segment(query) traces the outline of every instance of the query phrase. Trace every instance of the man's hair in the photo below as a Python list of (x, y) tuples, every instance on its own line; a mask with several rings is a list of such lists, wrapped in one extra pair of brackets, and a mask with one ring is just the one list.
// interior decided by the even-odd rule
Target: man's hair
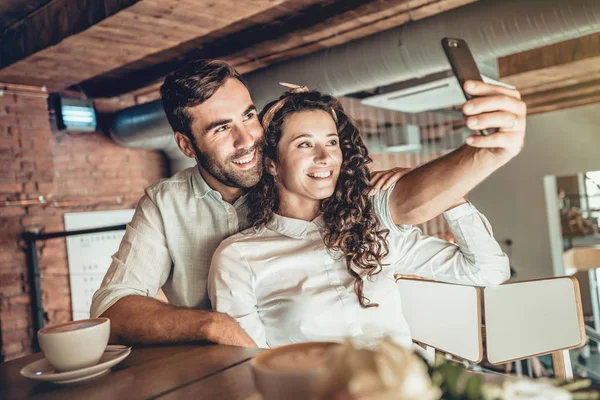
[(210, 98), (230, 78), (238, 79), (243, 83), (241, 76), (230, 64), (221, 60), (193, 60), (181, 68), (167, 75), (160, 89), (163, 106), (168, 120), (173, 130), (184, 134), (193, 141), (192, 128), (191, 130), (192, 120), (186, 109), (201, 104)]

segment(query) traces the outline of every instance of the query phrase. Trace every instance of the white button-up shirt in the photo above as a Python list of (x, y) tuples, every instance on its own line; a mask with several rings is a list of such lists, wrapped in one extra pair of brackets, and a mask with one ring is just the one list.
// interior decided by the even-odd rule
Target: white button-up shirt
[(482, 286), (500, 284), (510, 277), (508, 260), (493, 236), (491, 227), (487, 219), (468, 203), (452, 209), (444, 214), (457, 241), (456, 245), (440, 239), (424, 235), (419, 229), (408, 226), (396, 227), (391, 219), (387, 203), (391, 188), (374, 196), (374, 207), (383, 226), (391, 231), (388, 237), (389, 253), (384, 262), (389, 265), (371, 279), (364, 279), (364, 295), (372, 302), (380, 304), (378, 308), (362, 308), (354, 291), (354, 279), (347, 271), (344, 258), (330, 253), (323, 243), (322, 217), (311, 222), (288, 218), (277, 215), (263, 228), (256, 232), (251, 229), (228, 238), (216, 250), (211, 267), (208, 285), (210, 298), (214, 309), (232, 315), (260, 347), (265, 348), (306, 341), (341, 341), (346, 335), (370, 340), (386, 335), (400, 344), (411, 345), (411, 334), (401, 310), (401, 296), (394, 278), (394, 274), (414, 274), (439, 281)]
[(161, 286), (170, 303), (177, 306), (210, 309), (206, 285), (212, 255), (223, 239), (247, 227), (245, 196), (240, 198), (232, 205), (223, 200), (220, 193), (210, 188), (200, 174), (197, 167), (192, 167), (178, 173), (171, 178), (162, 180), (148, 188), (138, 204), (131, 222), (127, 225), (126, 232), (116, 253), (99, 290), (94, 294), (90, 313), (93, 318), (99, 316), (118, 300), (129, 295), (155, 296)]
[[(211, 309), (207, 291), (208, 272), (214, 251), (224, 239), (248, 227), (246, 196), (242, 196), (233, 205), (223, 200), (220, 193), (210, 188), (196, 167), (191, 167), (168, 179), (164, 179), (149, 187), (139, 202), (131, 222), (127, 225), (126, 232), (98, 291), (94, 294), (90, 311), (91, 317), (98, 317), (121, 298), (130, 295), (155, 296), (161, 287), (172, 305), (202, 309)], [(384, 213), (383, 220), (388, 221), (387, 195), (380, 194), (374, 197), (377, 212)], [(391, 229), (400, 229), (392, 224)]]

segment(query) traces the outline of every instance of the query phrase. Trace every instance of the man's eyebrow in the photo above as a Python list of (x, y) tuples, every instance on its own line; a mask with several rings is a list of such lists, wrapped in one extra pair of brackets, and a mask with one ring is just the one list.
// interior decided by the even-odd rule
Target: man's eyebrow
[[(204, 132), (207, 132), (219, 126), (227, 124), (232, 122), (232, 120), (230, 119), (222, 119), (220, 120), (214, 121), (209, 124), (204, 128)], [(256, 111), (256, 107), (253, 104), (249, 106), (248, 107), (242, 114), (244, 116), (253, 111)]]
[(215, 121), (209, 123), (204, 129), (205, 134), (216, 127), (227, 124), (232, 122), (232, 120), (230, 119), (223, 119)]
[(252, 104), (243, 112), (242, 116), (243, 114), (244, 116), (253, 111), (256, 111), (256, 108), (254, 104)]

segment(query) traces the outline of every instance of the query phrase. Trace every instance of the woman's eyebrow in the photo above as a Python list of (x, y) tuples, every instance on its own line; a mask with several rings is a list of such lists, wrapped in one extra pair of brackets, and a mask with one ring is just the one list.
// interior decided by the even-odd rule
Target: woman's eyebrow
[[(294, 141), (302, 138), (313, 137), (313, 135), (306, 133), (304, 133), (299, 135), (293, 139), (291, 140)], [(327, 138), (332, 137), (336, 137), (340, 136), (336, 133), (330, 133), (326, 136)]]
[(308, 138), (312, 137), (312, 135), (305, 133), (303, 134), (301, 134), (297, 136), (293, 139), (291, 140), (293, 141), (303, 138)]

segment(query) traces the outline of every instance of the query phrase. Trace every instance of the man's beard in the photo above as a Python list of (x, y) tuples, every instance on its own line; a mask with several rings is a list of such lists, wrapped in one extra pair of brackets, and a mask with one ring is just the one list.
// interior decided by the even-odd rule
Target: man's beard
[[(255, 186), (261, 178), (263, 171), (263, 151), (264, 139), (259, 139), (251, 148), (239, 150), (230, 155), (224, 162), (221, 162), (209, 154), (200, 151), (194, 142), (193, 145), (198, 163), (211, 175), (221, 183), (229, 187), (245, 189), (249, 189)], [(233, 164), (232, 160), (238, 159), (255, 151), (256, 162), (253, 168), (245, 170), (240, 170)]]

